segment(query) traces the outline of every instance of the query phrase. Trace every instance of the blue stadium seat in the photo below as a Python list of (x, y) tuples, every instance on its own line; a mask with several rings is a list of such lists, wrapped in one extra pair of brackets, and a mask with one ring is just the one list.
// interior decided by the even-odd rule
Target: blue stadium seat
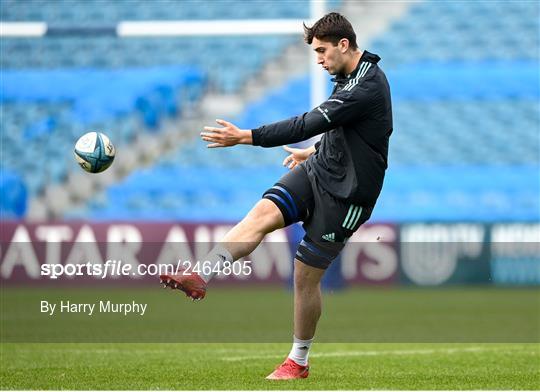
[[(139, 0), (121, 0), (113, 2), (108, 2), (105, 7), (101, 0), (57, 0), (53, 2), (46, 2), (38, 0), (27, 0), (23, 2), (15, 0), (2, 0), (3, 21), (40, 21), (44, 20), (59, 25), (76, 22), (80, 25), (96, 25), (96, 23), (111, 23), (123, 20), (167, 20), (236, 19), (260, 19), (265, 18), (278, 19), (282, 18), (307, 19), (309, 15), (309, 0), (303, 0), (270, 2), (255, 2), (251, 3), (240, 0), (223, 0), (211, 3), (201, 0), (190, 0), (189, 7), (176, 0), (161, 0), (157, 2), (151, 2)], [(335, 9), (341, 4), (341, 0), (327, 1), (328, 8)]]
[(14, 172), (1, 167), (0, 170), (0, 220), (23, 218), (25, 214), (27, 206), (27, 187), (22, 179)]

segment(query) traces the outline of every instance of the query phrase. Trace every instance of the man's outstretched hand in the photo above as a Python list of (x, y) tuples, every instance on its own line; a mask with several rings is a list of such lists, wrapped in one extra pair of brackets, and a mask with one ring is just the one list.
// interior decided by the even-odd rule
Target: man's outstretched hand
[(223, 127), (222, 128), (207, 126), (204, 127), (205, 132), (201, 132), (201, 136), (202, 140), (211, 143), (207, 145), (208, 148), (227, 147), (233, 146), (239, 144), (252, 144), (252, 134), (251, 130), (242, 130), (233, 124), (224, 120), (218, 119), (215, 122)]
[(308, 159), (309, 156), (314, 153), (316, 149), (314, 146), (304, 149), (293, 148), (286, 146), (282, 146), (286, 151), (290, 153), (283, 161), (283, 166), (285, 166), (292, 170), (294, 167)]

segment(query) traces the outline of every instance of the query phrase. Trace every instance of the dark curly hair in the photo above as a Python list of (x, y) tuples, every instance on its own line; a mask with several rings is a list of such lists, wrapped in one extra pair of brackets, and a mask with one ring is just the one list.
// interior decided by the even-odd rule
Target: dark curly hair
[(311, 44), (314, 37), (320, 40), (331, 42), (335, 47), (342, 38), (348, 39), (350, 48), (354, 50), (358, 48), (356, 40), (356, 35), (350, 22), (342, 15), (336, 12), (332, 12), (327, 14), (317, 21), (313, 26), (309, 27), (304, 24), (305, 41), (307, 44)]

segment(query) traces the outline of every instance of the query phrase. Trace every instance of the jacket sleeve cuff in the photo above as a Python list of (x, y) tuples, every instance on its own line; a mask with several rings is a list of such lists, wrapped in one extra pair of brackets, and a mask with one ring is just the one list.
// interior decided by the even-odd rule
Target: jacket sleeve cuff
[(261, 135), (260, 128), (256, 128), (258, 129), (253, 129), (251, 130), (252, 134), (252, 145), (255, 146), (261, 146)]

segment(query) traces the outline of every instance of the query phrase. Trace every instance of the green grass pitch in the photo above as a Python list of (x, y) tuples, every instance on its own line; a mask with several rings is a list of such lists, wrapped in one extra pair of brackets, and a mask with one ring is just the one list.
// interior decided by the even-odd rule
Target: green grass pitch
[[(176, 389), (245, 390), (294, 389), (304, 390), (361, 389), (506, 389), (540, 389), (540, 295), (536, 288), (511, 289), (478, 287), (432, 288), (360, 288), (324, 294), (324, 309), (310, 358), (311, 372), (309, 379), (274, 383), (264, 379), (285, 357), (289, 351), (292, 331), (292, 292), (279, 288), (262, 287), (244, 288), (212, 288), (203, 302), (193, 303), (178, 293), (151, 287), (131, 288), (2, 288), (0, 328), (0, 389), (87, 390), (171, 390)], [(144, 317), (132, 315), (66, 315), (51, 317), (39, 313), (39, 301), (66, 299), (77, 301), (92, 301), (98, 298), (125, 301), (146, 301), (149, 309)]]
[(540, 350), (537, 344), (339, 344), (325, 343), (313, 346), (311, 358), (311, 373), (308, 379), (282, 382), (270, 381), (263, 379), (283, 358), (289, 350), (289, 344), (221, 344), (217, 343), (205, 344), (138, 344), (134, 343), (116, 344), (2, 344), (1, 389), (101, 389), (110, 390), (121, 389), (170, 390), (179, 389), (244, 390), (297, 389), (301, 390), (336, 389), (523, 389), (535, 390), (540, 387)]

